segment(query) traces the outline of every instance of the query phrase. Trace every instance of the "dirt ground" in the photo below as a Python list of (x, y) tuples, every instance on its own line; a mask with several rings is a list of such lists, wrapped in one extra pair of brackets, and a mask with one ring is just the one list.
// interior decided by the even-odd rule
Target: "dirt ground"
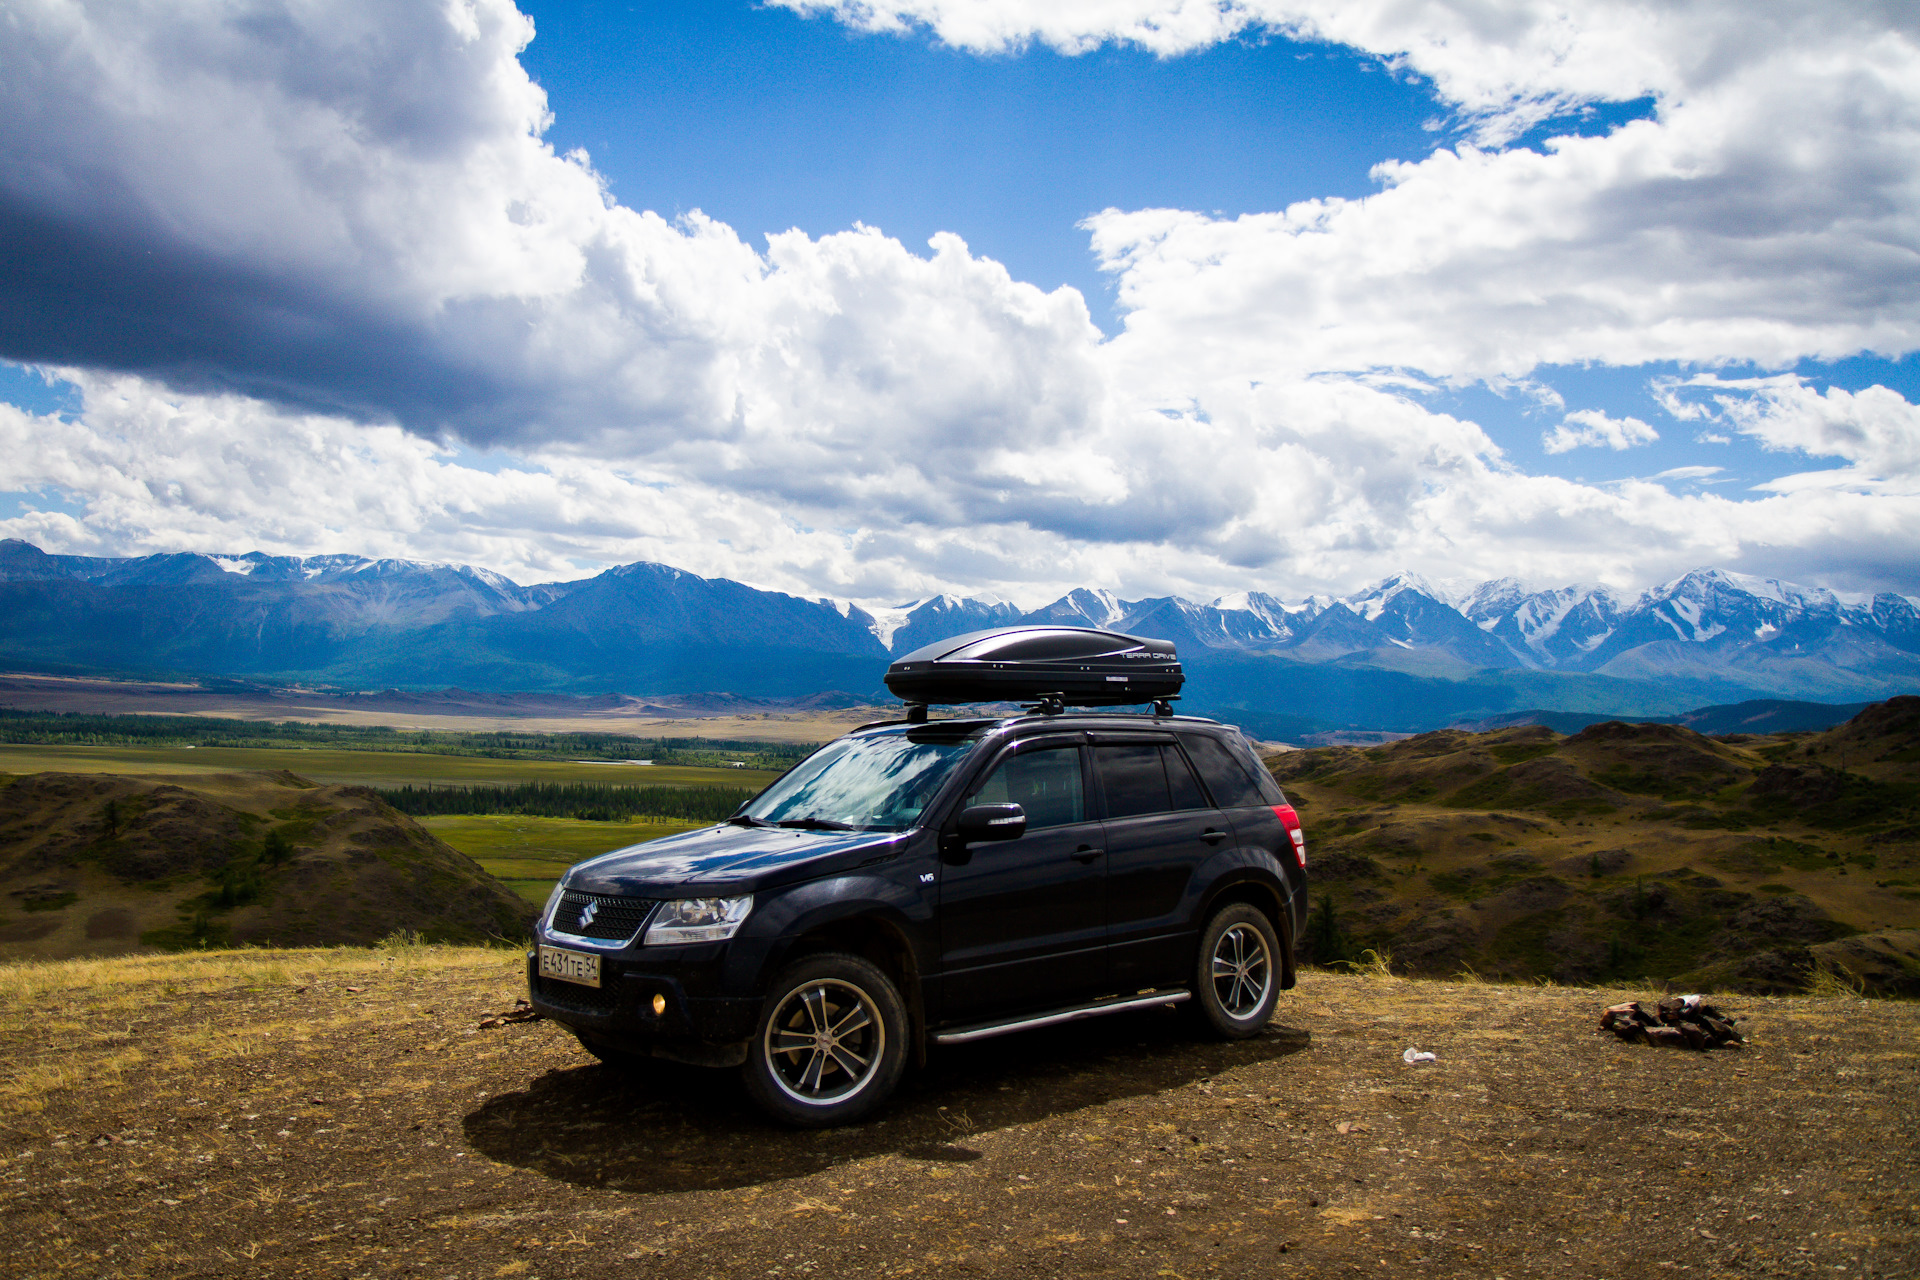
[[(1307, 974), (1261, 1039), (1232, 1045), (1195, 1040), (1171, 1012), (1123, 1016), (941, 1052), (876, 1121), (849, 1130), (803, 1134), (768, 1127), (721, 1077), (679, 1067), (632, 1078), (595, 1064), (551, 1023), (476, 1029), (520, 991), (514, 952), (405, 948), (65, 962), (0, 968), (0, 1253), (7, 1275), (438, 1277), (1146, 1276), (1415, 1275), (1915, 1276), (1920, 1265), (1920, 1005), (1841, 998), (1740, 998), (1749, 1048), (1702, 1054), (1629, 1045), (1592, 1031), (1600, 1008), (1629, 992)], [(1405, 1065), (1407, 1047), (1436, 1052), (1436, 1063)]]

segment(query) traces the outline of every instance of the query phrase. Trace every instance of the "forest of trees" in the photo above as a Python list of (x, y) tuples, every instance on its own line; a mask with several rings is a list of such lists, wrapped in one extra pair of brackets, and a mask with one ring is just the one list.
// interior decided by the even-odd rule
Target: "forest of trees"
[(757, 788), (715, 787), (634, 786), (572, 783), (528, 783), (515, 785), (405, 786), (377, 791), (381, 798), (400, 811), (413, 816), (515, 813), (543, 817), (614, 821), (646, 817), (667, 818), (691, 821), (720, 821), (732, 815), (757, 792)]

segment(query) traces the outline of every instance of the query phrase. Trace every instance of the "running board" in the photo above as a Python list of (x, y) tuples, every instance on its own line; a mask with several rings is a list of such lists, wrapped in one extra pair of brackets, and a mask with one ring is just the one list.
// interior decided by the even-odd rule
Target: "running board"
[(1148, 994), (1093, 1003), (1007, 1021), (988, 1023), (935, 1034), (933, 1040), (940, 1045), (958, 1044), (1125, 1011), (1177, 1004), (1191, 999), (1191, 993), (1184, 989), (1169, 989)]

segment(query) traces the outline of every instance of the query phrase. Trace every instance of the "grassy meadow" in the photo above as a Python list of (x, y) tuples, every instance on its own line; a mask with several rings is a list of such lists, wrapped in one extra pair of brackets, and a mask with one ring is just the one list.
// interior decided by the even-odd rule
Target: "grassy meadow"
[(555, 881), (572, 864), (612, 850), (693, 829), (708, 824), (662, 819), (654, 821), (604, 822), (507, 814), (426, 816), (415, 820), (444, 842), (472, 858), (499, 880), (536, 906), (543, 904)]
[(392, 787), (409, 784), (510, 785), (526, 782), (613, 784), (619, 785), (764, 787), (779, 774), (770, 770), (505, 758), (407, 752), (291, 747), (262, 748), (0, 744), (0, 774), (63, 772), (156, 776), (287, 770), (319, 783)]

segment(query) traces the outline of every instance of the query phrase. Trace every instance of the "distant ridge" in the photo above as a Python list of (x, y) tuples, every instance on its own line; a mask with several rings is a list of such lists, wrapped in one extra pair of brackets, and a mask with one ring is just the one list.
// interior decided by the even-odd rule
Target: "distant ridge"
[(1920, 601), (1890, 592), (1862, 598), (1704, 567), (1636, 595), (1597, 585), (1531, 590), (1512, 580), (1442, 585), (1402, 572), (1348, 595), (1289, 600), (1255, 590), (1200, 603), (1173, 596), (1126, 600), (1105, 589), (1079, 588), (1030, 613), (1003, 602), (939, 595), (872, 612), (844, 601), (802, 598), (650, 562), (622, 565), (583, 581), (526, 586), (476, 567), (341, 555), (309, 557), (175, 553), (123, 559), (51, 555), (22, 540), (0, 540), (0, 662), (26, 670), (320, 682), (344, 688), (512, 690), (653, 697), (716, 690), (751, 699), (834, 692), (879, 699), (887, 659), (948, 635), (1020, 621), (1107, 627), (1176, 641), (1190, 674), (1186, 707), (1234, 715), (1264, 737), (1284, 739), (1326, 729), (1413, 731), (1519, 715), (1670, 720), (1690, 709), (1762, 699), (1853, 704), (1920, 689)]
[(1571, 735), (1595, 724), (1616, 721), (1628, 723), (1662, 723), (1682, 726), (1704, 735), (1717, 736), (1740, 733), (1763, 734), (1823, 731), (1850, 720), (1873, 703), (1834, 704), (1770, 699), (1761, 699), (1695, 709), (1680, 715), (1664, 717), (1609, 716), (1535, 709), (1505, 714), (1459, 727), (1478, 732), (1538, 724)]

